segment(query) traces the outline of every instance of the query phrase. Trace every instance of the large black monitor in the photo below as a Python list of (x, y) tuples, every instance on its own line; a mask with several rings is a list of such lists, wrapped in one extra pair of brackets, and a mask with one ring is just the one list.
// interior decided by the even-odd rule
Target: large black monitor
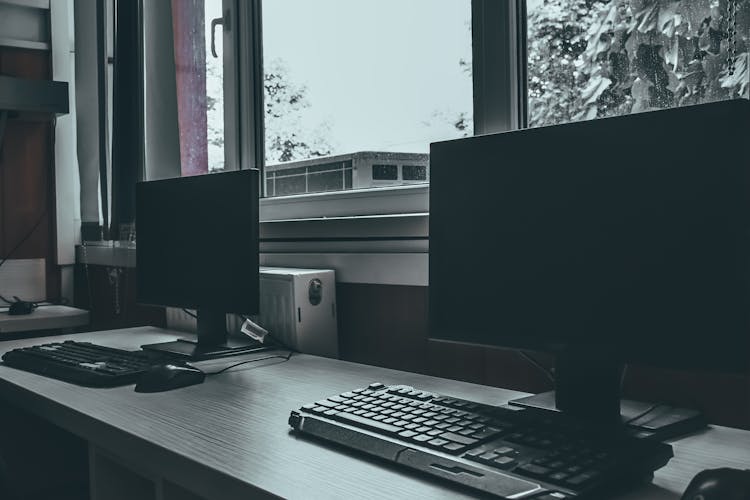
[(694, 370), (747, 371), (750, 360), (750, 158), (748, 147), (750, 102), (738, 100), (434, 143), (431, 147), (429, 298), (430, 337), (441, 340), (556, 353), (556, 408), (580, 417), (619, 422), (621, 369), (625, 362)]
[(136, 243), (137, 299), (139, 303), (197, 309), (198, 343), (182, 341), (148, 347), (196, 357), (206, 357), (254, 346), (237, 341), (227, 344), (226, 313), (253, 315), (259, 313), (259, 250), (258, 246), (259, 216), (259, 172), (253, 169), (137, 183), (136, 191), (137, 239)]

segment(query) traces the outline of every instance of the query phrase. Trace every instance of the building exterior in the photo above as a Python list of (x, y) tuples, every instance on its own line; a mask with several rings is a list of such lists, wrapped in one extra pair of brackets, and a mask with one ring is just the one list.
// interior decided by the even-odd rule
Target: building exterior
[(265, 170), (266, 196), (282, 196), (321, 192), (347, 190), (398, 185), (404, 185), (429, 182), (429, 155), (416, 153), (373, 152), (359, 152), (350, 154), (316, 158), (266, 166)]

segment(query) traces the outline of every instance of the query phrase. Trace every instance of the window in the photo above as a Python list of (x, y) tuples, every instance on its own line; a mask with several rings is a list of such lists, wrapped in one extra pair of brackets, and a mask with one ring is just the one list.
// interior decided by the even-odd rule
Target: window
[(429, 144), (435, 141), (473, 135), (472, 36), (470, 0), (298, 0), (272, 0), (262, 4), (263, 41), (264, 126), (266, 177), (266, 196), (277, 196), (427, 182)]
[(528, 121), (530, 126), (540, 126), (743, 97), (748, 98), (748, 40), (750, 17), (750, 2), (736, 0), (527, 0)]

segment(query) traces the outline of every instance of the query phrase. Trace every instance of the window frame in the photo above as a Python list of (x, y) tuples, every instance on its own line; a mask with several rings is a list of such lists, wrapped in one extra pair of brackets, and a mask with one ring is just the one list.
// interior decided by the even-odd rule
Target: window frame
[[(525, 45), (525, 0), (471, 0), (472, 30), (474, 135), (511, 130), (523, 126), (525, 120), (526, 66), (524, 57)], [(237, 21), (235, 44), (238, 68), (236, 84), (238, 92), (238, 157), (241, 168), (257, 168), (264, 174), (264, 142), (262, 0), (224, 0), (233, 3)], [(260, 212), (262, 221), (288, 219), (315, 218), (337, 216), (371, 216), (375, 214), (390, 215), (397, 213), (428, 213), (428, 184), (419, 187), (403, 186), (369, 189), (364, 192), (347, 191), (266, 198), (264, 181)], [(396, 199), (400, 202), (393, 206), (388, 204)]]

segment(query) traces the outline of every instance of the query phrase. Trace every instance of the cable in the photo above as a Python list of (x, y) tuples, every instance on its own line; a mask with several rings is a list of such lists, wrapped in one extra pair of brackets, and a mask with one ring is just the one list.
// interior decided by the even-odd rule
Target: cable
[(37, 221), (31, 229), (21, 240), (21, 241), (6, 254), (6, 257), (0, 260), (0, 267), (13, 255), (15, 251), (23, 245), (33, 234), (45, 218), (47, 214), (47, 210), (46, 207)]
[(528, 361), (534, 366), (544, 373), (547, 378), (554, 384), (555, 382), (555, 377), (553, 372), (548, 368), (544, 366), (532, 356), (526, 352), (522, 351), (518, 351), (522, 357)]
[(658, 403), (652, 405), (642, 412), (624, 422), (625, 425), (629, 424), (645, 416), (663, 405), (664, 404)]
[(220, 374), (235, 367), (242, 365), (265, 360), (278, 358), (283, 360), (285, 362), (291, 358), (295, 351), (290, 350), (286, 356), (282, 355), (275, 355), (238, 362), (221, 369), (214, 372), (204, 372), (207, 376)]
[(191, 312), (187, 309), (186, 308), (182, 308), (182, 311), (186, 314), (197, 320), (197, 315)]

